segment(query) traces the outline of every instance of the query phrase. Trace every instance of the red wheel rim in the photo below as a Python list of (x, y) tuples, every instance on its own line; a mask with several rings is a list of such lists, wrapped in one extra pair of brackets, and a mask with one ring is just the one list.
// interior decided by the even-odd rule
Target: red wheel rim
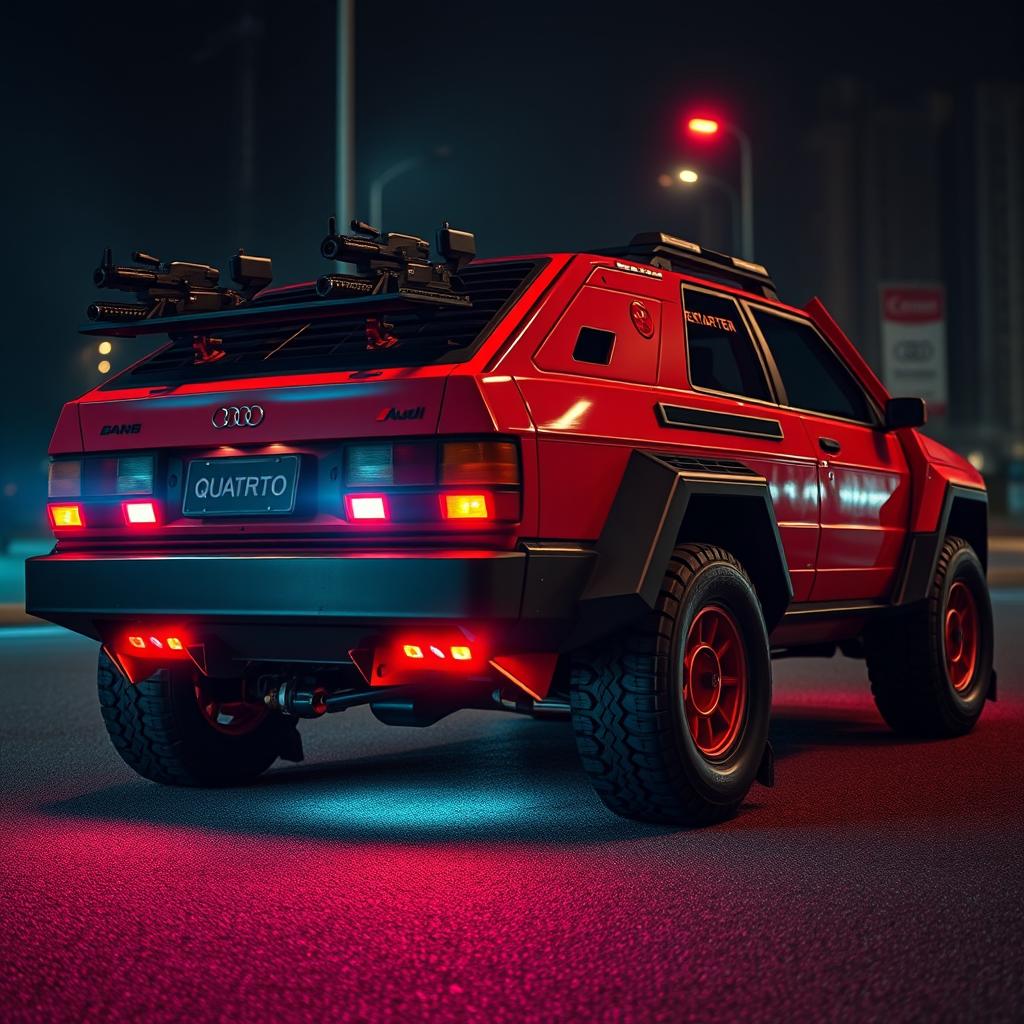
[(746, 705), (748, 681), (746, 654), (738, 625), (730, 612), (718, 605), (711, 605), (699, 611), (690, 625), (684, 648), (682, 690), (685, 719), (692, 738), (699, 751), (707, 758), (719, 758), (729, 751), (739, 733)]
[(944, 628), (944, 644), (947, 673), (954, 689), (960, 693), (968, 688), (974, 677), (979, 645), (977, 608), (975, 598), (969, 587), (961, 581), (956, 581), (950, 588), (947, 598)]
[(268, 712), (263, 705), (244, 700), (243, 685), (239, 680), (238, 685), (239, 695), (223, 696), (211, 694), (198, 681), (194, 687), (197, 703), (203, 717), (210, 726), (222, 733), (237, 736), (249, 733), (260, 725)]

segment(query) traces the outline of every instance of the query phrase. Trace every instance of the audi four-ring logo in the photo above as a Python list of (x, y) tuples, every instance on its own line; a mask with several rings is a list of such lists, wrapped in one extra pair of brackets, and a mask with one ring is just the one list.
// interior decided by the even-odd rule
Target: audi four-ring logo
[(223, 429), (229, 427), (256, 427), (260, 425), (266, 416), (262, 406), (256, 405), (246, 405), (221, 407), (214, 412), (211, 418), (212, 426), (217, 429)]

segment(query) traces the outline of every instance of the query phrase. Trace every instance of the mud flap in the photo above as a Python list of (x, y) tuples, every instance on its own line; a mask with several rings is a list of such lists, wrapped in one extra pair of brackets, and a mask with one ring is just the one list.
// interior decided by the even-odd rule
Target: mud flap
[(298, 730), (298, 721), (291, 721), (281, 732), (280, 748), (278, 754), (279, 758), (285, 761), (296, 763), (304, 761), (304, 754), (301, 736)]
[(774, 787), (775, 781), (775, 762), (773, 749), (770, 741), (766, 741), (764, 750), (756, 775), (756, 781), (763, 786), (770, 788)]

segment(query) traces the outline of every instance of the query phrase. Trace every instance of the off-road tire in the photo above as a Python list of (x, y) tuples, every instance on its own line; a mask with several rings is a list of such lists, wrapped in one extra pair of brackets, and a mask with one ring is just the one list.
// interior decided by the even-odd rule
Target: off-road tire
[[(880, 713), (888, 725), (898, 734), (933, 738), (962, 736), (972, 729), (984, 707), (992, 674), (994, 637), (991, 603), (982, 565), (971, 545), (962, 538), (950, 537), (943, 543), (926, 599), (871, 627), (865, 635), (865, 652), (872, 693)], [(956, 583), (963, 583), (970, 591), (977, 613), (977, 655), (971, 679), (959, 691), (955, 689), (947, 666), (945, 623), (950, 592)]]
[(164, 669), (133, 685), (104, 652), (100, 651), (97, 676), (101, 712), (111, 742), (125, 763), (144, 778), (166, 785), (208, 787), (244, 784), (264, 772), (287, 747), (290, 731), (296, 727), (292, 720), (270, 713), (250, 731), (238, 736), (216, 730), (203, 716), (195, 692), (193, 666)]
[[(726, 819), (735, 813), (756, 777), (767, 743), (771, 701), (771, 665), (765, 622), (755, 590), (739, 562), (726, 550), (705, 544), (686, 544), (675, 549), (654, 610), (634, 627), (576, 655), (571, 667), (571, 700), (574, 728), (583, 767), (604, 804), (618, 815), (653, 822), (680, 825), (703, 825)], [(699, 750), (687, 722), (682, 690), (684, 645), (694, 618), (707, 608), (723, 608), (735, 619), (748, 673), (745, 706), (737, 720), (739, 730), (722, 758), (709, 758)]]

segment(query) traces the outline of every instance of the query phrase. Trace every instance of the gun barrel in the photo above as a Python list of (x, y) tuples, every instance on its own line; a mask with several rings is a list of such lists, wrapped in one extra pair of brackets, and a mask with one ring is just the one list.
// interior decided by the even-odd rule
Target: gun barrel
[(149, 311), (147, 306), (141, 304), (95, 303), (87, 306), (87, 315), (90, 321), (115, 322), (130, 322), (145, 319)]
[(157, 284), (158, 276), (156, 272), (141, 267), (123, 266), (101, 266), (94, 271), (93, 280), (96, 287), (129, 290), (143, 290)]
[(342, 262), (360, 263), (373, 258), (380, 257), (383, 253), (383, 247), (378, 243), (367, 238), (349, 236), (327, 235), (321, 245), (321, 253), (324, 258), (336, 260)]

